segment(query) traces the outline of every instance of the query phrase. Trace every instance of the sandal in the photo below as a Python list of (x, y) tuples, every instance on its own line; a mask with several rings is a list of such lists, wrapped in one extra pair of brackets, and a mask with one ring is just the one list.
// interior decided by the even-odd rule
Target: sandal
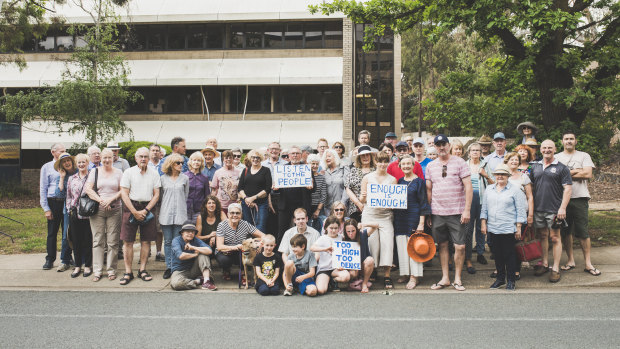
[(568, 271), (573, 269), (577, 266), (575, 265), (571, 265), (567, 264), (559, 268), (563, 271)]
[(93, 282), (97, 282), (101, 280), (101, 275), (95, 275), (92, 280)]
[(392, 289), (393, 287), (393, 283), (390, 277), (385, 277), (384, 280), (384, 284), (386, 289)]
[(360, 292), (363, 293), (369, 293), (369, 289), (368, 287), (364, 285), (363, 287), (362, 285), (362, 288)]
[(144, 281), (151, 281), (153, 279), (151, 275), (145, 270), (142, 270), (138, 272), (138, 277), (142, 279)]
[(108, 274), (108, 276), (107, 276), (110, 281), (112, 281), (116, 279), (116, 274)]
[(231, 276), (230, 271), (224, 271), (223, 274), (223, 279), (227, 281), (230, 281), (231, 280)]
[(596, 268), (589, 269), (585, 268), (584, 271), (585, 272), (590, 274), (594, 276), (600, 276), (602, 274), (601, 271)]
[(128, 285), (134, 278), (134, 277), (133, 273), (124, 273), (124, 275), (122, 279), (121, 277), (120, 284), (121, 285)]
[(431, 286), (431, 290), (439, 290), (443, 289), (448, 286), (450, 285), (441, 284), (437, 283), (436, 283)]
[(465, 291), (465, 287), (461, 284), (453, 283), (451, 285), (453, 286), (455, 290), (460, 291)]
[(414, 280), (410, 279), (406, 286), (406, 289), (411, 290), (415, 289), (417, 285), (417, 282)]

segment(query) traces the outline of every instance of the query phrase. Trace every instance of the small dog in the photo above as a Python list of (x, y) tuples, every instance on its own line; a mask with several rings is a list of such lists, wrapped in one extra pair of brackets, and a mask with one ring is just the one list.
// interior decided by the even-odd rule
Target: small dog
[[(245, 275), (245, 289), (248, 289), (249, 283), (249, 277), (248, 270), (251, 270), (253, 275), (254, 284), (256, 284), (257, 278), (254, 268), (253, 263), (254, 259), (259, 251), (261, 244), (260, 239), (248, 238), (242, 242), (242, 260), (243, 268)], [(241, 287), (241, 277), (239, 281)]]

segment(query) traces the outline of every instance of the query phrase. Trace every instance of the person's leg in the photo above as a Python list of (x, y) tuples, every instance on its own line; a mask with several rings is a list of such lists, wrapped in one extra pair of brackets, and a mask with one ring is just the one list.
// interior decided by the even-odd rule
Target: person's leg
[(516, 242), (514, 234), (506, 234), (504, 241), (504, 245), (505, 259), (507, 279), (510, 282), (515, 282), (515, 278), (517, 261), (515, 249), (515, 244)]
[(288, 285), (292, 284), (294, 275), (295, 275), (296, 269), (296, 268), (293, 261), (289, 260), (285, 263), (283, 275), (283, 279), (285, 287), (289, 287)]
[(290, 227), (290, 223), (292, 215), (292, 213), (288, 212), (291, 210), (287, 208), (288, 209), (280, 210), (278, 213), (278, 234), (276, 238), (278, 244), (278, 246), (281, 241), (284, 234)]
[(269, 204), (265, 201), (264, 203), (257, 204), (256, 223), (256, 228), (262, 232), (267, 233), (266, 229), (267, 227), (268, 205)]
[(449, 268), (449, 254), (448, 241), (444, 241), (439, 244), (439, 251), (440, 261), (442, 273), (442, 279), (436, 284), (441, 285), (450, 285)]
[(363, 277), (362, 292), (364, 293), (368, 292), (368, 290), (369, 280), (374, 269), (375, 263), (373, 257), (369, 256), (363, 261), (364, 268), (363, 269)]
[(57, 253), (57, 237), (59, 229), (62, 224), (63, 220), (63, 205), (62, 201), (52, 200), (48, 200), (49, 207), (52, 214), (52, 219), (47, 220), (47, 252), (46, 261), (53, 263), (56, 259)]
[(568, 223), (568, 227), (561, 227), (560, 231), (561, 235), (561, 239), (563, 247), (566, 252), (567, 256), (567, 261), (566, 265), (562, 267), (562, 270), (568, 270), (572, 269), (571, 267), (575, 266), (574, 254), (573, 243), (573, 234), (575, 234), (576, 214), (575, 200), (571, 199), (568, 204), (566, 210), (566, 222)]
[(107, 217), (105, 221), (106, 226), (105, 230), (107, 247), (108, 251), (107, 258), (107, 270), (108, 276), (112, 276), (115, 277), (118, 264), (118, 251), (121, 243), (120, 238), (121, 222), (122, 216), (120, 207), (117, 208), (106, 213)]
[(258, 293), (263, 296), (267, 296), (270, 294), (270, 290), (268, 286), (263, 282), (261, 282), (256, 288), (257, 293)]
[[(132, 273), (132, 267), (133, 259), (134, 255), (133, 246), (134, 241), (123, 241), (124, 253), (125, 274), (126, 273)], [(109, 259), (110, 252), (108, 252), (108, 257)]]
[(93, 269), (93, 273), (95, 277), (100, 277), (102, 274), (104, 254), (104, 246), (106, 242), (105, 217), (104, 219), (99, 211), (96, 214), (90, 217), (89, 223), (93, 232), (92, 237), (92, 249)]
[(307, 296), (312, 297), (316, 296), (318, 294), (318, 290), (316, 286), (316, 284), (310, 284), (305, 287), (303, 294)]
[[(70, 221), (69, 217), (69, 213), (65, 209), (63, 212), (63, 228), (62, 232), (61, 251), (61, 262), (68, 265), (72, 263), (72, 250), (69, 245), (68, 236), (68, 230)], [(75, 261), (76, 265), (77, 265), (78, 261)]]
[(230, 273), (230, 269), (233, 263), (234, 258), (238, 258), (237, 254), (232, 253), (234, 254), (227, 255), (221, 252), (216, 254), (216, 260), (218, 261), (218, 265), (221, 266), (224, 272)]
[(73, 217), (70, 216), (69, 229), (71, 232), (70, 236), (68, 236), (68, 240), (70, 241), (73, 246), (73, 256), (75, 264), (74, 272), (79, 271), (81, 269), (83, 258), (83, 252), (80, 246), (81, 241), (80, 240), (80, 236), (82, 233), (80, 224), (79, 224), (77, 216)]
[(378, 232), (380, 240), (380, 266), (384, 266), (384, 278), (390, 278), (391, 267), (393, 263), (394, 243), (394, 232), (393, 225), (391, 220), (390, 220), (380, 222), (380, 227)]
[(197, 285), (196, 284), (195, 280), (189, 277), (189, 271), (176, 271), (172, 273), (170, 284), (172, 289), (177, 291), (182, 290), (195, 289)]
[(548, 264), (549, 250), (549, 228), (544, 227), (546, 228), (541, 228), (537, 229), (538, 233), (540, 236), (542, 252), (542, 267), (548, 267), (549, 263)]
[(277, 282), (275, 282), (273, 286), (269, 288), (269, 291), (270, 295), (278, 295), (280, 294), (280, 290), (279, 283)]
[[(373, 234), (368, 237), (368, 244), (371, 256), (373, 257), (375, 264), (375, 270), (378, 266), (379, 268), (380, 252), (381, 248), (380, 241), (380, 235), (378, 231), (375, 231)], [(366, 222), (362, 221), (364, 222), (362, 223), (368, 223)]]
[(316, 286), (318, 294), (321, 295), (325, 294), (327, 292), (329, 285), (330, 276), (329, 274), (321, 273), (316, 278)]
[(174, 233), (175, 227), (174, 225), (160, 225), (163, 233), (164, 243), (164, 249), (165, 261), (166, 269), (170, 269), (171, 267), (172, 253), (171, 248), (171, 244), (174, 237)]
[(140, 258), (140, 266), (139, 271), (143, 271), (146, 270), (146, 266), (151, 243), (150, 239), (146, 241), (141, 241)]
[(346, 270), (335, 270), (332, 273), (333, 280), (340, 283), (345, 283), (349, 282), (350, 278), (350, 275), (348, 271)]
[(410, 258), (407, 252), (407, 247), (408, 237), (405, 235), (396, 235), (396, 241), (397, 253), (399, 261), (399, 275), (402, 277), (407, 277), (407, 278), (411, 275), (410, 270), (410, 264), (409, 262)]
[(455, 268), (454, 283), (460, 285), (462, 285), (461, 275), (462, 273), (464, 260), (465, 258), (465, 245), (463, 244), (454, 244), (455, 252), (454, 256)]
[(554, 258), (552, 270), (559, 272), (559, 268), (562, 251), (562, 245), (560, 233), (560, 229), (550, 229), (550, 236), (553, 246), (552, 245), (553, 253), (553, 258)]
[(505, 239), (503, 234), (493, 234), (493, 244), (495, 251), (495, 262), (497, 273), (497, 280), (504, 282), (506, 281), (506, 275), (507, 277), (506, 269), (506, 265), (507, 257), (505, 247)]
[(253, 210), (251, 209), (246, 205), (244, 200), (241, 201), (242, 211), (242, 218), (246, 221), (255, 226), (256, 226), (256, 222), (255, 219), (256, 213), (251, 211)]
[(452, 216), (449, 218), (450, 220), (451, 237), (454, 244), (454, 248), (455, 250), (454, 254), (455, 270), (454, 283), (458, 285), (462, 285), (462, 281), (461, 277), (465, 258), (465, 236), (467, 228), (467, 224), (461, 224), (460, 221), (461, 220), (460, 215), (456, 216)]

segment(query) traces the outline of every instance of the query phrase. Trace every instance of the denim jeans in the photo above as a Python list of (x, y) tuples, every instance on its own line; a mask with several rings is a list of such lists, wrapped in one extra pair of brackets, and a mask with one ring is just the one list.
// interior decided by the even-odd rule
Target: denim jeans
[(468, 223), (466, 237), (466, 255), (465, 260), (471, 260), (472, 256), (472, 242), (474, 230), (475, 227), (476, 251), (479, 256), (484, 253), (485, 237), (481, 232), (481, 219), (480, 221), (481, 207), (479, 193), (479, 191), (474, 191), (471, 205), (470, 216), (470, 222)]
[(169, 269), (171, 268), (172, 253), (171, 246), (172, 240), (179, 235), (180, 231), (181, 231), (182, 225), (161, 225), (162, 230), (164, 238), (164, 249), (166, 268)]
[(320, 233), (322, 233), (322, 230), (323, 224), (327, 217), (323, 215), (319, 215), (318, 218), (309, 220), (308, 225), (315, 229), (316, 230)]
[(242, 213), (243, 219), (256, 227), (260, 231), (267, 234), (266, 228), (268, 215), (268, 203), (265, 199), (265, 201), (261, 203), (256, 202), (257, 208), (250, 209), (245, 203), (244, 201), (241, 202), (242, 206)]
[[(60, 257), (62, 263), (67, 264), (71, 264), (72, 260), (72, 250), (69, 245), (68, 238), (68, 230), (70, 222), (69, 213), (66, 209), (66, 205), (63, 208), (63, 225), (61, 245), (61, 253)], [(76, 261), (76, 266), (78, 262), (80, 261)]]

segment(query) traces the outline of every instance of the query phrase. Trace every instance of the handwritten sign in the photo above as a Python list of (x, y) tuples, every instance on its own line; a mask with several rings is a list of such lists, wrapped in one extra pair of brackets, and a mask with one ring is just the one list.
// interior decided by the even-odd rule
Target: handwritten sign
[(360, 246), (357, 242), (343, 241), (333, 241), (332, 264), (333, 268), (341, 268), (351, 270), (361, 270), (361, 263)]
[(312, 172), (310, 166), (306, 164), (299, 165), (276, 165), (273, 173), (275, 178), (274, 181), (276, 187), (283, 188), (304, 187), (312, 185)]
[(378, 208), (403, 209), (407, 209), (407, 185), (399, 184), (396, 185), (368, 183), (367, 190), (367, 202), (369, 207)]

